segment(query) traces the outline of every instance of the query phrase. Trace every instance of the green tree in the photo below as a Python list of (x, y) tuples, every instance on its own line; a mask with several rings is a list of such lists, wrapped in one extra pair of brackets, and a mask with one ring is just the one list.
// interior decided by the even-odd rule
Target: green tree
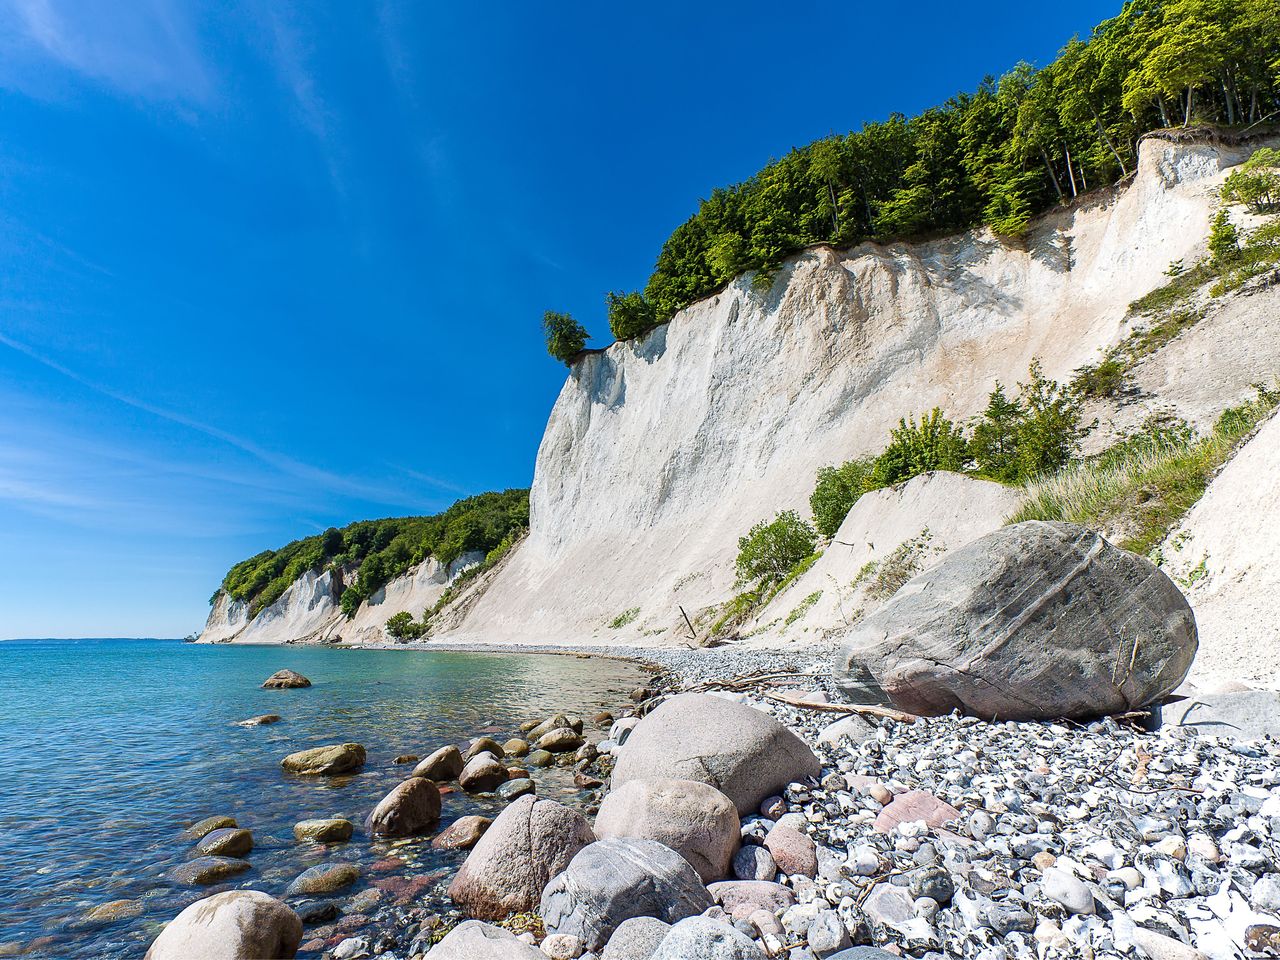
[(1243, 164), (1228, 176), (1222, 189), (1222, 198), (1229, 202), (1245, 204), (1253, 213), (1262, 214), (1280, 208), (1280, 150), (1268, 147), (1259, 149)]
[(814, 491), (810, 498), (810, 504), (817, 532), (826, 539), (834, 536), (850, 510), (862, 494), (870, 488), (874, 466), (874, 458), (864, 457), (843, 463), (840, 467), (826, 466), (819, 470)]
[(891, 443), (876, 461), (874, 472), (875, 485), (879, 487), (895, 485), (927, 472), (936, 470), (963, 471), (968, 457), (967, 444), (961, 430), (936, 407), (931, 412), (921, 417), (918, 426), (914, 417), (900, 420), (898, 427), (891, 430)]
[(425, 624), (416, 622), (410, 613), (402, 610), (386, 620), (386, 628), (389, 635), (398, 640), (408, 640), (420, 638), (425, 632)]
[(607, 296), (608, 318), (611, 331), (617, 340), (628, 340), (644, 334), (659, 323), (655, 309), (642, 293), (636, 292), (627, 293), (611, 292)]
[(812, 555), (817, 545), (817, 534), (795, 511), (786, 511), (778, 514), (772, 522), (762, 521), (751, 528), (749, 532), (739, 540), (739, 551), (736, 563), (739, 582), (746, 584), (775, 584), (781, 581), (795, 565)]
[(1035, 359), (1030, 366), (1028, 382), (1019, 384), (1018, 406), (1021, 410), (1015, 437), (1017, 470), (1015, 479), (1025, 480), (1060, 469), (1077, 452), (1082, 435), (1079, 402), (1071, 391), (1044, 376), (1040, 362)]
[(575, 358), (584, 350), (588, 337), (587, 330), (569, 314), (550, 311), (545, 311), (543, 321), (543, 327), (548, 354), (567, 365), (571, 366)]
[(1222, 265), (1229, 263), (1239, 255), (1239, 237), (1238, 232), (1226, 209), (1220, 209), (1212, 222), (1208, 245), (1209, 250), (1215, 263)]
[(987, 409), (974, 427), (969, 449), (979, 473), (1006, 482), (1011, 482), (1018, 477), (1018, 435), (1023, 416), (1023, 409), (1016, 401), (1008, 398), (1002, 386), (998, 382), (989, 397)]

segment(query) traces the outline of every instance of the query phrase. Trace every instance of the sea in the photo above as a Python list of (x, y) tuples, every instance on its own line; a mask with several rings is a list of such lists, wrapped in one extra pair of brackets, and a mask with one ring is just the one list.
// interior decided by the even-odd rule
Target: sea
[[(443, 906), (443, 887), (465, 854), (432, 850), (429, 835), (405, 841), (370, 840), (360, 825), (368, 811), (412, 769), (391, 761), (401, 755), (425, 756), (439, 747), (485, 734), (502, 741), (517, 734), (520, 722), (563, 712), (585, 716), (617, 708), (645, 675), (633, 664), (601, 658), (290, 646), (211, 646), (164, 640), (98, 640), (0, 641), (0, 957), (139, 958), (164, 923), (190, 903), (219, 889), (254, 888), (280, 897), (296, 875), (315, 864), (340, 861), (358, 864), (363, 875), (352, 887), (330, 897), (344, 910), (364, 891)], [(252, 869), (217, 888), (190, 888), (166, 880), (166, 872), (196, 855), (185, 828), (213, 814), (230, 816), (253, 833)], [(345, 777), (298, 777), (282, 773), (279, 760), (298, 749), (350, 741), (360, 742), (369, 754), (363, 772)], [(291, 829), (302, 818), (343, 816), (357, 823), (356, 836), (345, 844), (297, 843)], [(534, 770), (539, 795), (585, 806), (592, 797), (574, 786), (570, 769)], [(444, 796), (441, 827), (464, 814), (497, 815), (503, 803), (454, 791)], [(310, 689), (262, 690), (261, 681), (282, 667), (298, 671), (313, 681)], [(279, 724), (245, 728), (235, 722), (268, 712), (281, 715)], [(94, 908), (110, 902), (117, 920), (89, 919)]]

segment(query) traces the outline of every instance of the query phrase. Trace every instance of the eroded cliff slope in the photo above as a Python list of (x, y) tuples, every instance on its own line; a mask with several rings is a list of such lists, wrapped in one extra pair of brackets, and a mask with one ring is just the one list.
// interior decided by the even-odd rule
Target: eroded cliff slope
[(456, 640), (681, 642), (686, 632), (681, 606), (692, 618), (731, 595), (737, 539), (754, 523), (791, 507), (803, 512), (818, 467), (879, 449), (898, 418), (939, 405), (960, 418), (980, 410), (995, 382), (1016, 383), (1038, 357), (1049, 376), (1063, 380), (1122, 336), (1128, 303), (1159, 285), (1170, 261), (1200, 256), (1225, 169), (1247, 157), (1248, 149), (1150, 139), (1144, 142), (1138, 171), (1131, 184), (1040, 220), (1023, 242), (1006, 243), (984, 231), (924, 244), (863, 245), (846, 252), (817, 248), (791, 260), (764, 294), (744, 278), (645, 337), (584, 358), (572, 371), (552, 412), (539, 452), (531, 498), (531, 534), (443, 636)]

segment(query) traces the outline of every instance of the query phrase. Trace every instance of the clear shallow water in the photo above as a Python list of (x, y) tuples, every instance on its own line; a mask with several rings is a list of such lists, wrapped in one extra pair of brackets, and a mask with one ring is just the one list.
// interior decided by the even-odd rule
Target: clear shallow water
[[(636, 667), (614, 661), (560, 656), (522, 656), (303, 648), (203, 646), (171, 641), (5, 641), (0, 648), (0, 943), (20, 941), (43, 957), (140, 957), (161, 923), (211, 890), (250, 886), (279, 896), (298, 873), (319, 862), (344, 861), (362, 865), (362, 880), (331, 899), (342, 901), (380, 882), (386, 896), (406, 896), (396, 880), (446, 874), (463, 856), (430, 850), (429, 839), (371, 842), (360, 829), (347, 844), (296, 844), (292, 824), (308, 817), (345, 816), (359, 824), (372, 806), (412, 768), (391, 764), (397, 754), (419, 754), (487, 732), (502, 740), (517, 733), (520, 721), (561, 711), (583, 715), (617, 707), (643, 675)], [(254, 832), (253, 869), (221, 887), (191, 889), (170, 884), (163, 873), (194, 855), (185, 827), (215, 813), (229, 815)], [(361, 742), (369, 752), (363, 772), (344, 778), (297, 778), (281, 773), (279, 760), (297, 749), (344, 741)], [(540, 795), (571, 801), (584, 799), (565, 770), (533, 771)], [(456, 793), (445, 795), (441, 825), (467, 813), (495, 814), (501, 804)], [(94, 906), (122, 899), (141, 901), (142, 914), (105, 925), (83, 920)], [(259, 683), (282, 666), (299, 671), (313, 681), (309, 690), (263, 691)], [(279, 724), (242, 729), (233, 722), (268, 712), (283, 716)], [(421, 880), (415, 899), (433, 895)]]

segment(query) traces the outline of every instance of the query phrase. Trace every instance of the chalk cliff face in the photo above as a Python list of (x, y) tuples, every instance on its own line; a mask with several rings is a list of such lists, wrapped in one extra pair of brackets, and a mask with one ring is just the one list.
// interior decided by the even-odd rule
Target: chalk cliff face
[(217, 594), (206, 626), (200, 637), (201, 642), (281, 643), (290, 642), (322, 642), (379, 643), (389, 640), (385, 630), (386, 620), (395, 613), (406, 611), (417, 617), (432, 606), (461, 572), (484, 558), (480, 554), (465, 554), (446, 567), (429, 558), (376, 592), (363, 603), (350, 620), (341, 612), (340, 601), (343, 583), (349, 583), (356, 573), (352, 569), (341, 573), (309, 571), (292, 584), (281, 597), (250, 619), (247, 603), (235, 600), (221, 591)]
[[(898, 418), (940, 406), (960, 420), (981, 410), (996, 380), (1012, 388), (1038, 357), (1047, 375), (1062, 381), (1127, 334), (1128, 303), (1160, 285), (1170, 261), (1200, 257), (1225, 171), (1247, 157), (1252, 148), (1152, 140), (1143, 143), (1138, 170), (1131, 183), (1040, 219), (1024, 241), (1004, 242), (984, 230), (922, 244), (862, 245), (846, 252), (817, 248), (792, 258), (763, 293), (742, 278), (641, 339), (588, 355), (573, 368), (554, 407), (538, 454), (530, 501), (531, 532), (436, 622), (435, 639), (485, 642), (681, 643), (688, 634), (685, 613), (704, 634), (714, 607), (732, 596), (738, 538), (754, 524), (788, 508), (806, 514), (817, 469), (881, 449)], [(847, 548), (840, 563), (829, 557), (749, 624), (753, 642), (787, 645), (817, 637), (841, 624), (843, 597), (825, 594), (788, 627), (784, 620), (826, 580), (893, 551), (882, 530), (933, 530), (933, 551), (953, 549), (1001, 521), (1008, 495), (957, 477), (879, 497), (853, 519), (883, 534), (872, 550)], [(341, 619), (330, 574), (307, 574), (250, 623), (243, 605), (220, 596), (201, 639), (254, 641), (341, 639), (352, 643), (383, 640), (385, 618), (403, 608), (416, 615), (435, 601), (456, 571), (441, 571), (428, 561), (366, 604), (352, 621)], [(1250, 355), (1212, 391), (1226, 406), (1257, 376)], [(972, 495), (974, 509), (951, 516), (945, 500)], [(1206, 405), (1188, 394), (1193, 419), (1217, 415)], [(864, 516), (875, 502), (898, 519)], [(1138, 372), (1154, 382), (1171, 363)], [(932, 502), (938, 518), (914, 515)]]
[(1038, 357), (1049, 376), (1063, 380), (1121, 337), (1128, 303), (1159, 285), (1170, 261), (1200, 256), (1225, 168), (1247, 157), (1247, 150), (1149, 139), (1142, 147), (1139, 169), (1131, 185), (1040, 221), (1023, 243), (1006, 243), (983, 231), (925, 244), (862, 245), (845, 253), (819, 248), (793, 258), (763, 294), (742, 277), (719, 295), (694, 305), (640, 341), (617, 344), (576, 364), (554, 407), (540, 448), (531, 495), (531, 533), (447, 637), (462, 640), (678, 642), (686, 630), (681, 608), (691, 616), (731, 595), (737, 540), (753, 524), (789, 507), (804, 512), (819, 467), (880, 449), (898, 418), (939, 406), (958, 418), (979, 412), (996, 380), (1012, 387)]

